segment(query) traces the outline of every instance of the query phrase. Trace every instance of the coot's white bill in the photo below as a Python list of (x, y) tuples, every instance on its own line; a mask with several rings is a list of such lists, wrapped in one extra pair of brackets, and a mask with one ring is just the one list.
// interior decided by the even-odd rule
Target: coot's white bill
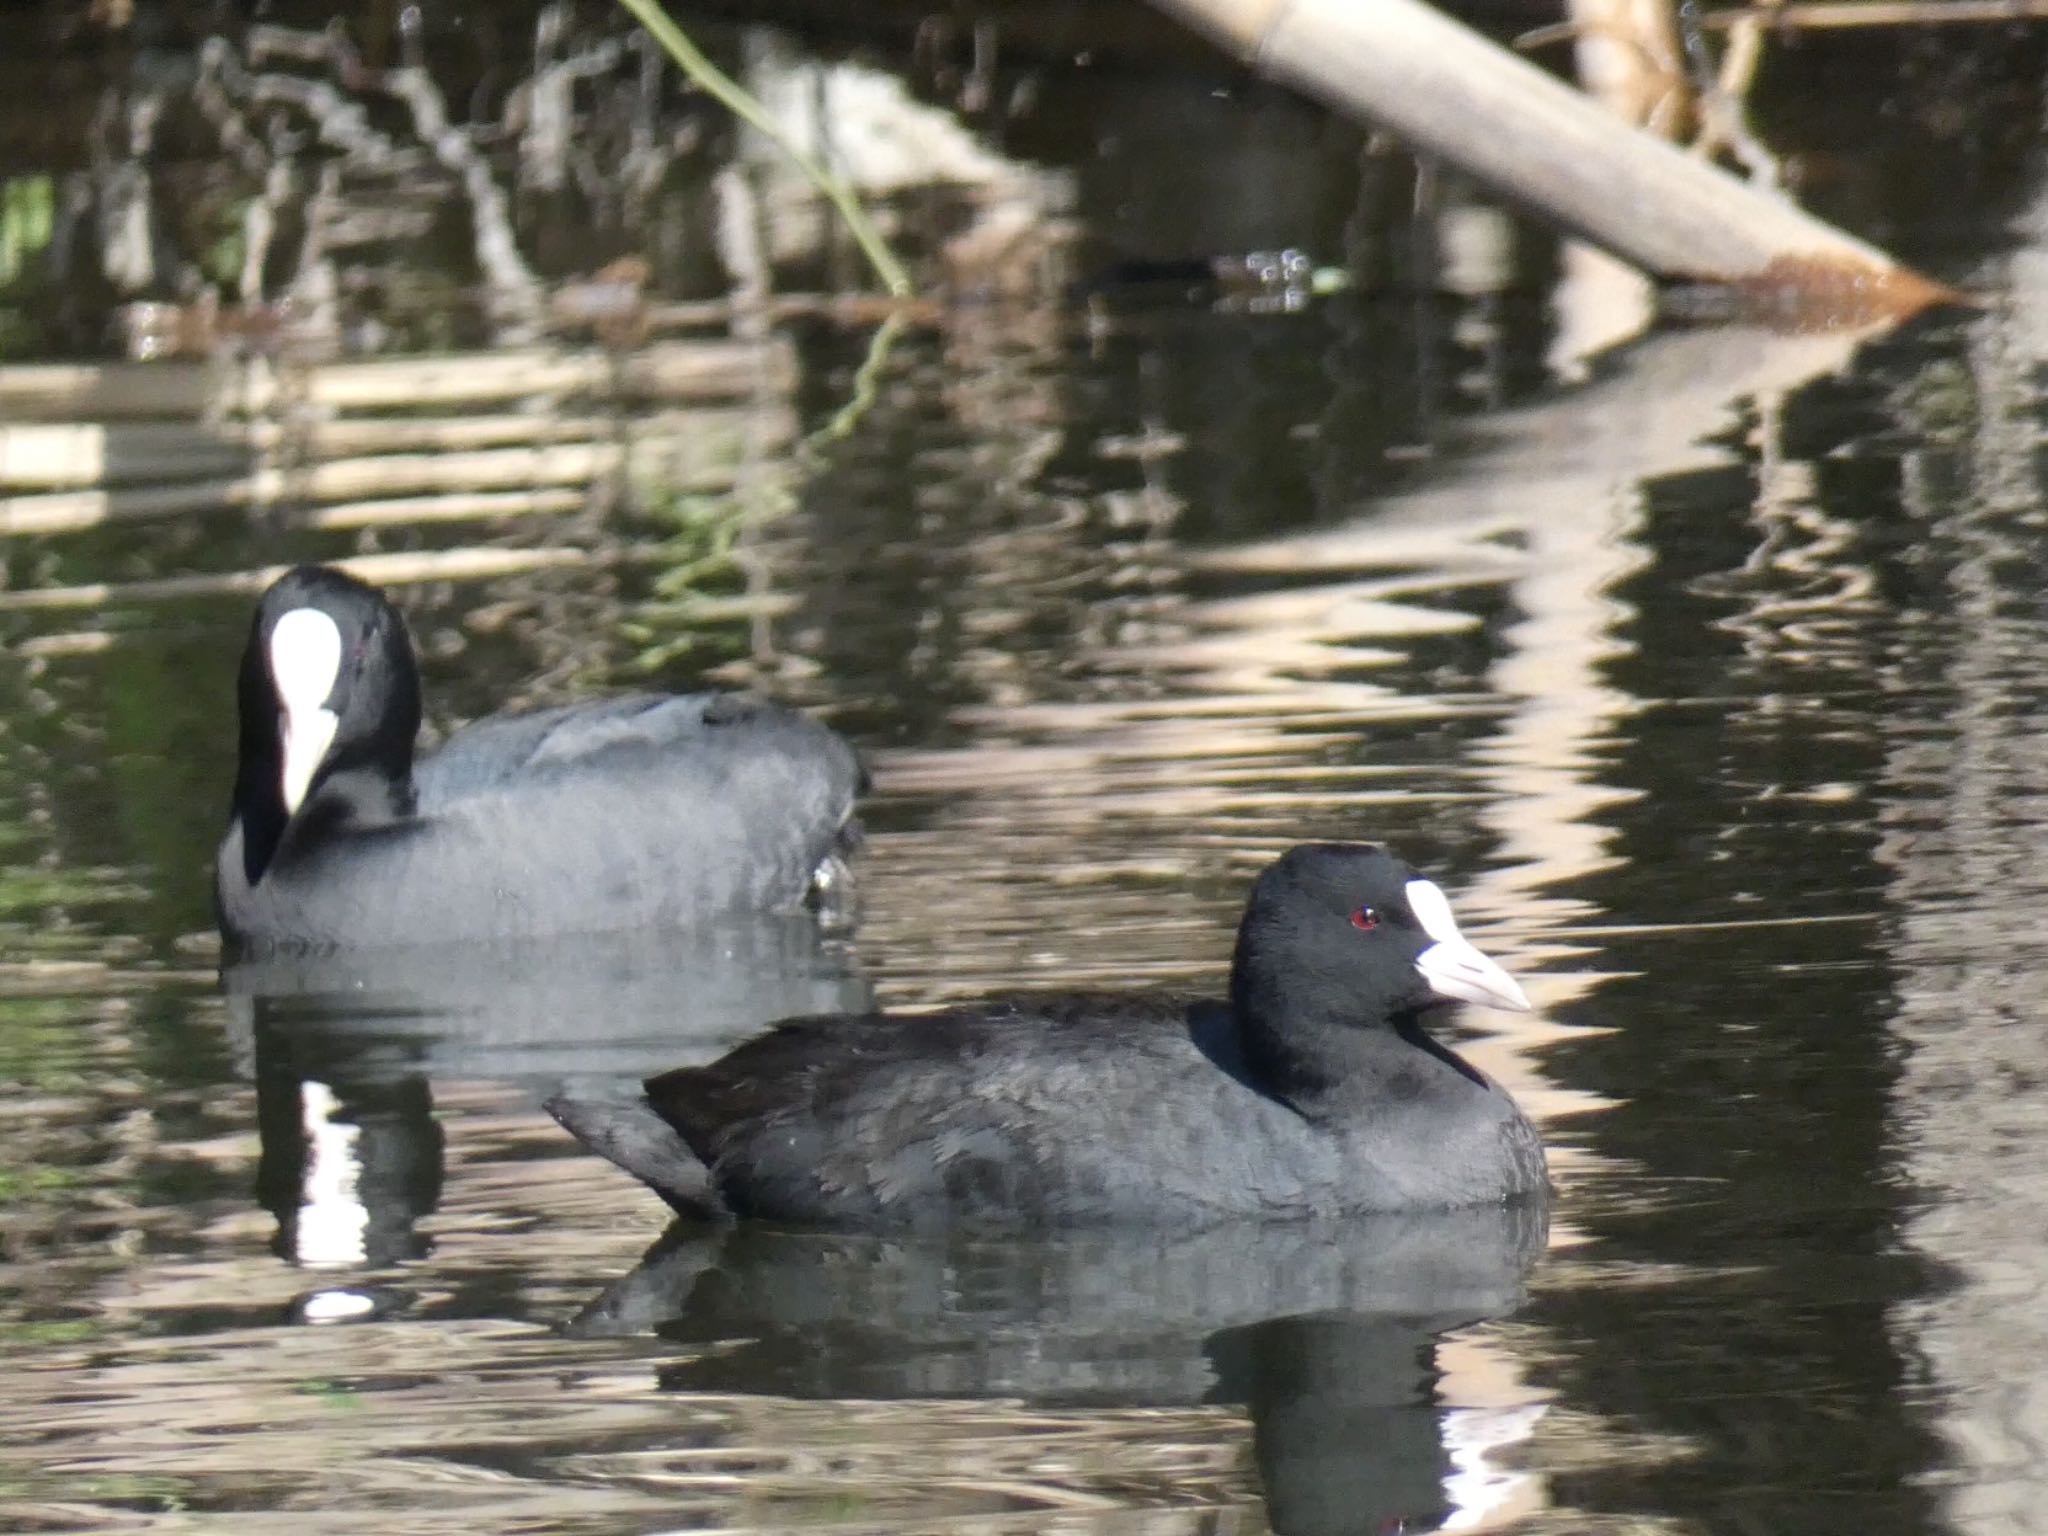
[(270, 672), (280, 704), (282, 753), (281, 790), (286, 812), (295, 812), (304, 800), (316, 772), (333, 741), (338, 724), (336, 712), (327, 707), (339, 674), (343, 645), (338, 625), (328, 614), (306, 606), (281, 615), (272, 632), (269, 645)]
[(1434, 943), (1415, 958), (1415, 967), (1439, 996), (1513, 1011), (1529, 1011), (1531, 1006), (1523, 990), (1504, 969), (1463, 938), (1443, 893), (1432, 881), (1418, 879), (1407, 882), (1406, 893), (1410, 910)]

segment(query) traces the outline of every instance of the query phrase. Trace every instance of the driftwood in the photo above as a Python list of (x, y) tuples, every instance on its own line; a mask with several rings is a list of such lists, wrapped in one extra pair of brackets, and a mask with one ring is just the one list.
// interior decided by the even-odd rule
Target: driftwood
[(1776, 196), (1756, 190), (1664, 142), (1621, 122), (1597, 103), (1417, 0), (1299, 0), (1278, 7), (1269, 0), (1153, 0), (1159, 7), (1205, 32), (1258, 69), (1349, 112), (1382, 123), (1410, 142), (1653, 274), (1670, 279), (1739, 285), (1788, 318), (1847, 323), (1875, 316), (1902, 316), (1957, 296)]

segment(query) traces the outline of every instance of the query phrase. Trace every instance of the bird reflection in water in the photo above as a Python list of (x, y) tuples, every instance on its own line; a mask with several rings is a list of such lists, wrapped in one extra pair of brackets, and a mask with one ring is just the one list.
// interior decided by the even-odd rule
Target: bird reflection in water
[(1446, 1406), (1444, 1340), (1521, 1304), (1527, 1272), (1547, 1240), (1547, 1209), (1539, 1202), (1290, 1224), (1232, 1223), (1190, 1232), (1111, 1230), (1029, 1237), (816, 1233), (749, 1224), (717, 1229), (680, 1222), (566, 1326), (573, 1336), (653, 1333), (682, 1349), (658, 1374), (671, 1391), (763, 1393), (810, 1399), (1020, 1399), (1044, 1408), (1229, 1406), (1245, 1412), (1274, 1530), (1305, 1533), (1474, 1528), (1534, 1497), (1503, 1453), (1530, 1437), (1546, 1408), (1526, 1389), (1504, 1404)]
[[(846, 946), (805, 916), (732, 918), (683, 933), (588, 936), (522, 947), (448, 946), (347, 955), (281, 956), (226, 971), (230, 1036), (241, 1073), (257, 1082), (261, 1152), (256, 1193), (277, 1221), (276, 1252), (307, 1269), (373, 1269), (425, 1257), (431, 1246), (418, 1227), (441, 1199), (446, 1146), (432, 1095), (435, 1080), (511, 1082), (539, 1097), (586, 1077), (601, 1081), (640, 1076), (682, 1060), (710, 1060), (779, 1016), (868, 1007), (872, 994)], [(380, 1315), (380, 1309), (336, 1293), (308, 1313), (315, 1318)]]

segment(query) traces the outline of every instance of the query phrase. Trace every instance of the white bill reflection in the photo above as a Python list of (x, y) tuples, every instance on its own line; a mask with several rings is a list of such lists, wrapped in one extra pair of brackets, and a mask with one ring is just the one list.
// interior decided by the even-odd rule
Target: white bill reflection
[(301, 1123), (305, 1139), (306, 1156), (297, 1219), (292, 1228), (293, 1258), (308, 1267), (360, 1264), (366, 1260), (370, 1213), (358, 1194), (361, 1166), (358, 1148), (361, 1128), (338, 1117), (341, 1102), (326, 1084), (309, 1080), (301, 1084)]

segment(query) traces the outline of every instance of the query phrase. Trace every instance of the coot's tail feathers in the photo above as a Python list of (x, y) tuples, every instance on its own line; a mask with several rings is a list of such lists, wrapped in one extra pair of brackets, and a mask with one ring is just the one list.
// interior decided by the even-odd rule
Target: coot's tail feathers
[(730, 1216), (705, 1167), (674, 1129), (643, 1099), (581, 1099), (558, 1094), (544, 1102), (544, 1108), (563, 1127), (593, 1151), (649, 1186), (682, 1217), (703, 1221), (723, 1221)]

